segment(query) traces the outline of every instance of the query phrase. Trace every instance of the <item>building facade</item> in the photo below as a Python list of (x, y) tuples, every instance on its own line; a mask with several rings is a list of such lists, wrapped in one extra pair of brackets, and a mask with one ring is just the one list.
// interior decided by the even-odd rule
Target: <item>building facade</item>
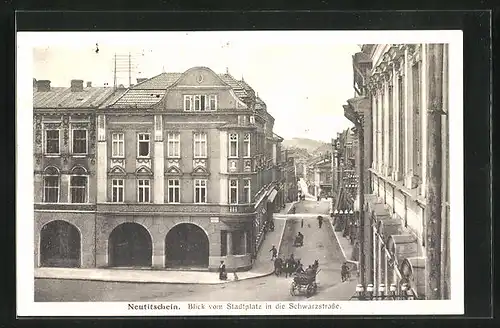
[[(266, 105), (246, 82), (237, 80), (229, 74), (217, 74), (205, 67), (194, 67), (183, 73), (163, 73), (127, 89), (104, 88), (110, 97), (100, 103), (93, 103), (87, 116), (92, 130), (89, 175), (87, 211), (88, 218), (70, 222), (84, 241), (80, 246), (80, 267), (132, 267), (216, 269), (221, 261), (225, 261), (227, 269), (242, 270), (249, 269), (265, 233), (267, 223), (276, 207), (281, 207), (283, 174), (279, 169), (281, 138), (273, 133), (274, 118), (267, 112)], [(44, 126), (37, 126), (37, 133), (49, 136)], [(60, 251), (54, 250), (53, 258), (62, 257)], [(40, 225), (45, 224), (36, 214), (35, 221)], [(39, 105), (35, 100), (35, 113), (40, 112)], [(37, 236), (45, 235), (37, 227)], [(58, 236), (62, 240), (73, 240), (68, 237)], [(45, 170), (47, 166), (43, 163), (39, 170)], [(35, 99), (42, 96), (36, 91)]]
[(448, 46), (441, 44), (410, 44), (406, 45), (382, 44), (363, 46), (362, 51), (353, 57), (355, 89), (358, 97), (349, 100), (345, 108), (346, 117), (350, 119), (355, 115), (359, 116), (363, 128), (364, 158), (364, 207), (366, 221), (370, 222), (365, 245), (366, 265), (366, 281), (377, 286), (382, 283), (386, 286), (407, 284), (416, 299), (446, 299), (450, 297), (449, 214), (449, 164), (448, 151), (449, 147), (448, 104)]

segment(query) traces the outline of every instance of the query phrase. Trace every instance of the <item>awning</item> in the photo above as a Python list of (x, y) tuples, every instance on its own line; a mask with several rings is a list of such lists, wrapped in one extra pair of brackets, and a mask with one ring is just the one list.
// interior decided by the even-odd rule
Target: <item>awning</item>
[(268, 197), (268, 201), (270, 202), (274, 202), (274, 200), (277, 194), (277, 190), (275, 189), (273, 189), (273, 190)]

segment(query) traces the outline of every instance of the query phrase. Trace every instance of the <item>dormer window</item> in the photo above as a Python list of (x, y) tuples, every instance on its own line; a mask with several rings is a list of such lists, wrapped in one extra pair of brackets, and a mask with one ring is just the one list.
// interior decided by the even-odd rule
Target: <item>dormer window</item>
[(217, 111), (217, 95), (184, 95), (184, 111)]

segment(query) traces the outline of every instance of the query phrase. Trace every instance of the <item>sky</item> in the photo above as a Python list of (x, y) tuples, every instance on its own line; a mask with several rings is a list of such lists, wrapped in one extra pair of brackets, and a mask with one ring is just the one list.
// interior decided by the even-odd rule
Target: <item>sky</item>
[(118, 84), (128, 85), (128, 54), (131, 53), (132, 83), (139, 77), (149, 78), (164, 72), (183, 72), (194, 66), (207, 66), (217, 73), (228, 72), (236, 78), (243, 78), (267, 104), (268, 110), (275, 119), (275, 132), (287, 140), (296, 137), (313, 139), (328, 142), (338, 133), (352, 125), (343, 115), (343, 104), (354, 95), (352, 83), (352, 55), (360, 50), (360, 46), (349, 39), (339, 39), (334, 32), (307, 32), (303, 31), (277, 32), (262, 31), (258, 32), (198, 32), (122, 33), (118, 34), (90, 32), (83, 33), (65, 32), (36, 44), (33, 53), (33, 78), (51, 80), (51, 86), (69, 86), (72, 78), (92, 82), (93, 86), (113, 85), (114, 53), (119, 56), (117, 72)]

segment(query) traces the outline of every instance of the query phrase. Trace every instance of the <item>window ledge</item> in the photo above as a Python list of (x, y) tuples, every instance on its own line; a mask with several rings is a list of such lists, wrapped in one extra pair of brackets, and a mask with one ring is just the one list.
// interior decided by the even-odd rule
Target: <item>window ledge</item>
[(193, 159), (208, 159), (208, 156), (194, 156)]
[(424, 207), (426, 206), (426, 199), (417, 194), (417, 189), (419, 188), (409, 189), (404, 186), (404, 182), (402, 181), (395, 181), (389, 178), (378, 172), (374, 169), (370, 167), (369, 171), (379, 178), (383, 180), (386, 183), (390, 185), (395, 189), (399, 191), (412, 200), (417, 203)]
[(83, 158), (88, 157), (88, 154), (72, 154), (71, 157), (76, 158)]
[(150, 156), (144, 157), (139, 157), (139, 156), (135, 158), (138, 160), (149, 160), (152, 158)]
[(45, 157), (50, 158), (56, 158), (61, 157), (61, 154), (44, 154)]
[(111, 156), (111, 159), (125, 159), (125, 156)]

